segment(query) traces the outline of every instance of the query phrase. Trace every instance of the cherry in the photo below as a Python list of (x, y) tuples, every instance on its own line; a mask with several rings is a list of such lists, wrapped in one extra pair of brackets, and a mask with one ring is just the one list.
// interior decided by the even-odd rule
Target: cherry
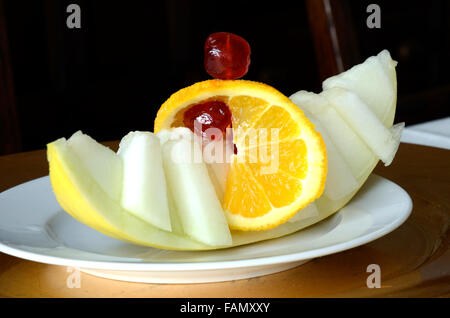
[[(198, 135), (210, 138), (207, 135), (206, 130), (210, 128), (216, 128), (222, 131), (223, 137), (225, 134), (226, 128), (231, 126), (231, 112), (226, 103), (216, 100), (208, 101), (193, 105), (183, 113), (183, 120), (184, 126), (190, 129)], [(201, 124), (201, 131), (195, 131), (197, 130), (195, 126)], [(213, 141), (214, 135), (210, 136)]]
[(208, 74), (217, 79), (237, 79), (245, 75), (248, 71), (250, 63), (250, 47), (247, 41), (238, 35), (226, 32), (218, 32), (210, 35), (205, 42), (205, 53), (204, 66)]

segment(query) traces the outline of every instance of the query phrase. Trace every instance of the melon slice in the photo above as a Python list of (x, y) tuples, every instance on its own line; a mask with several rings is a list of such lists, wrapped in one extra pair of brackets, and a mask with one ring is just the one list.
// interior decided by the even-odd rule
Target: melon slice
[[(331, 164), (337, 165), (342, 168), (342, 164), (334, 161), (342, 161), (347, 164), (345, 170), (350, 170), (354, 178), (359, 178), (370, 165), (374, 158), (373, 151), (369, 148), (355, 131), (346, 122), (342, 117), (330, 104), (329, 100), (321, 94), (317, 94), (301, 91), (291, 96), (291, 99), (304, 110), (309, 120), (316, 124), (316, 130), (320, 132), (323, 138), (327, 138), (328, 142), (324, 140), (327, 147), (327, 157), (330, 150), (332, 158), (328, 158)], [(338, 173), (329, 169), (327, 179), (331, 178), (329, 174)], [(336, 191), (335, 186), (332, 191)], [(333, 137), (331, 141), (329, 136)], [(338, 154), (334, 155), (335, 151)]]
[[(210, 249), (211, 247), (183, 236), (162, 230), (137, 217), (123, 209), (120, 204), (120, 195), (113, 199), (106, 191), (110, 188), (101, 186), (109, 184), (98, 176), (104, 176), (107, 180), (111, 180), (111, 175), (121, 174), (122, 169), (106, 163), (104, 153), (109, 153), (120, 159), (116, 154), (99, 143), (93, 145), (88, 138), (83, 138), (86, 142), (79, 141), (77, 147), (84, 150), (76, 153), (65, 138), (59, 139), (47, 145), (47, 155), (49, 163), (50, 180), (57, 200), (65, 211), (79, 221), (93, 228), (106, 235), (136, 244), (164, 248), (188, 250), (193, 249)], [(120, 179), (115, 185), (108, 185), (112, 188), (120, 187), (122, 183)], [(90, 169), (96, 170), (96, 178), (91, 174)]]
[(397, 63), (391, 59), (389, 52), (385, 50), (376, 56), (368, 58), (365, 62), (352, 68), (345, 72), (325, 80), (323, 84), (324, 91), (319, 94), (303, 91), (299, 91), (290, 97), (299, 107), (305, 110), (305, 115), (316, 125), (316, 129), (321, 133), (326, 145), (329, 162), (327, 180), (323, 195), (315, 201), (319, 214), (317, 221), (335, 212), (347, 203), (364, 183), (381, 158), (386, 165), (390, 164), (398, 148), (404, 123), (393, 125), (396, 105), (397, 87), (395, 67)]
[(369, 147), (379, 159), (381, 159), (387, 166), (391, 163), (399, 146), (401, 133), (405, 124), (400, 124), (393, 127), (393, 129), (388, 129), (367, 104), (366, 104), (354, 93), (344, 89), (336, 87), (325, 91), (321, 94), (329, 101), (331, 107), (335, 109), (344, 120), (361, 138)]
[(395, 68), (398, 63), (392, 59), (390, 54), (387, 50), (383, 50), (378, 55), (367, 58), (364, 63), (356, 65), (347, 71), (329, 78), (324, 81), (322, 86), (324, 91), (337, 87), (343, 88), (356, 94), (373, 112), (381, 122), (386, 123), (385, 126), (390, 127), (393, 122), (395, 113), (397, 96), (397, 87), (396, 72)]
[[(120, 200), (122, 188), (123, 168), (121, 159), (111, 149), (100, 144), (92, 138), (81, 131), (77, 131), (68, 139), (67, 144), (74, 153), (79, 159), (87, 171), (92, 177), (106, 193), (111, 198), (116, 201)], [(91, 153), (95, 155), (95, 160), (91, 157)]]
[(202, 157), (201, 147), (194, 139), (193, 133), (187, 128), (176, 128), (171, 131), (162, 131), (158, 133), (162, 135), (162, 149), (164, 169), (167, 178), (168, 190), (171, 194), (173, 199), (176, 212), (180, 218), (183, 231), (187, 236), (206, 244), (213, 246), (226, 246), (232, 244), (232, 237), (219, 199), (214, 186), (209, 175), (208, 169)]
[(167, 231), (172, 231), (167, 195), (166, 182), (163, 167), (161, 150), (159, 138), (155, 134), (148, 132), (130, 132), (121, 141), (119, 147), (118, 154), (123, 163), (123, 184), (121, 200), (122, 207), (131, 213), (157, 227)]

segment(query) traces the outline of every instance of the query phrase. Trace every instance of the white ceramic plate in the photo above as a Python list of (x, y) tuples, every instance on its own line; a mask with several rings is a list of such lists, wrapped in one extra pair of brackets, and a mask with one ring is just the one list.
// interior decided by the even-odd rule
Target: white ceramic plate
[(363, 187), (347, 206), (325, 220), (299, 232), (280, 238), (228, 249), (213, 251), (189, 252), (171, 251), (133, 245), (106, 236), (78, 222), (63, 211), (54, 197), (48, 177), (40, 178), (20, 185), (0, 193), (0, 251), (18, 257), (38, 262), (74, 267), (91, 274), (113, 279), (140, 282), (163, 283), (194, 283), (223, 281), (253, 277), (277, 272), (297, 266), (311, 259), (346, 250), (372, 241), (394, 230), (408, 218), (412, 209), (412, 201), (406, 192), (396, 184), (376, 175), (371, 175)]

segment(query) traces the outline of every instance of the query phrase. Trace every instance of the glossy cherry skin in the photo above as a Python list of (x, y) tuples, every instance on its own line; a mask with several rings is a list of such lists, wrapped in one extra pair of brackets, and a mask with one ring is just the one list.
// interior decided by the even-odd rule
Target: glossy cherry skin
[[(192, 106), (187, 110), (185, 112), (183, 116), (183, 122), (185, 126), (198, 135), (209, 138), (206, 133), (206, 130), (210, 128), (218, 128), (224, 137), (226, 130), (226, 128), (231, 126), (231, 112), (226, 103), (219, 101), (207, 101)], [(195, 131), (196, 127), (194, 126), (200, 127), (201, 123), (201, 131)]]
[(217, 79), (232, 80), (243, 77), (248, 71), (250, 63), (250, 46), (246, 40), (239, 36), (228, 32), (218, 32), (210, 35), (206, 40), (204, 49), (205, 51), (204, 67), (208, 74)]

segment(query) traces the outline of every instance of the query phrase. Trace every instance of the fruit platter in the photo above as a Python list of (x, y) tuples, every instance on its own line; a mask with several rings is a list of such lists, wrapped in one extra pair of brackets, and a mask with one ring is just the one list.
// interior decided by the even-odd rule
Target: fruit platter
[(83, 224), (107, 236), (136, 245), (166, 250), (193, 251), (222, 250), (283, 237), (311, 227), (330, 217), (347, 205), (366, 182), (379, 161), (387, 165), (392, 162), (399, 145), (404, 123), (394, 124), (397, 92), (396, 63), (386, 49), (348, 70), (324, 81), (320, 93), (299, 91), (289, 97), (267, 84), (243, 79), (250, 65), (250, 46), (244, 39), (231, 33), (219, 32), (209, 36), (205, 44), (205, 69), (213, 78), (190, 86), (173, 93), (160, 107), (154, 122), (154, 131), (132, 131), (121, 139), (119, 149), (115, 152), (81, 131), (75, 132), (69, 139), (61, 138), (46, 145), (50, 179), (53, 192), (62, 209)]

